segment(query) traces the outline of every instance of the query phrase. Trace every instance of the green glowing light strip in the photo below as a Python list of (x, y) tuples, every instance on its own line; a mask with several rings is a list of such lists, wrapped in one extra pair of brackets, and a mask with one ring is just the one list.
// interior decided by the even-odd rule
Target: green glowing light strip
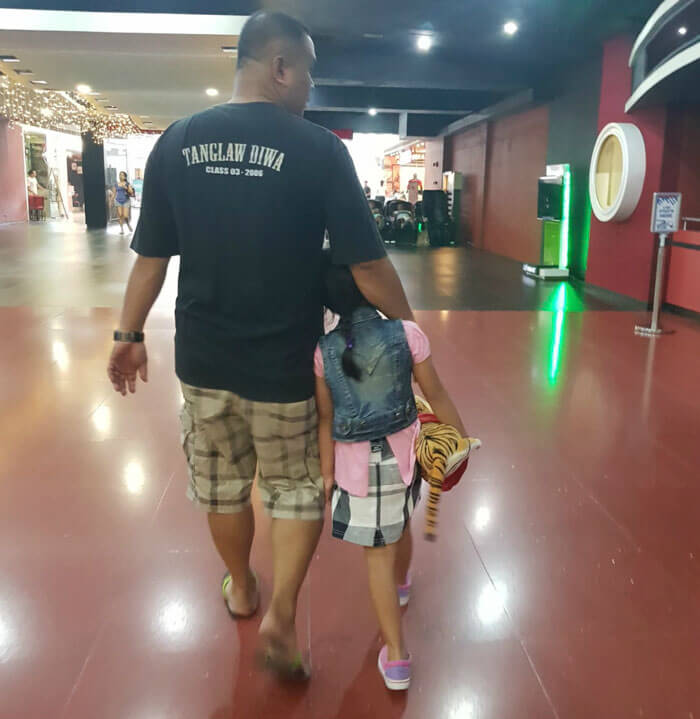
[(560, 235), (559, 269), (566, 269), (568, 266), (569, 239), (570, 231), (570, 213), (571, 191), (571, 174), (570, 165), (564, 165), (563, 186), (563, 201)]
[(557, 379), (561, 355), (561, 348), (566, 300), (566, 286), (563, 282), (558, 289), (555, 304), (556, 309), (553, 336), (550, 357), (550, 369), (549, 378), (550, 384), (554, 384)]

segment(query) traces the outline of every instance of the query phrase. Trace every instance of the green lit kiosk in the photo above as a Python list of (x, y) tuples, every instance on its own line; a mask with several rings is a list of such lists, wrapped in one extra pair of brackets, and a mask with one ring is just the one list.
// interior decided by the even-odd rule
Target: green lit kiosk
[(541, 264), (537, 265), (523, 264), (523, 271), (526, 275), (543, 280), (563, 280), (569, 277), (568, 259), (571, 200), (571, 170), (569, 164), (547, 165), (545, 176), (539, 178), (537, 218), (543, 222)]

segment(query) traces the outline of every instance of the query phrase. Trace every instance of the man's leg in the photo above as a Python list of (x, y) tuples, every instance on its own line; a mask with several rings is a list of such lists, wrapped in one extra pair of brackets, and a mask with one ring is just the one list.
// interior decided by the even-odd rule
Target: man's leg
[(287, 659), (294, 659), (298, 653), (298, 648), (295, 623), (298, 596), (319, 539), (323, 521), (303, 520), (273, 519), (271, 528), (273, 557), (273, 574), (274, 578), (273, 593), (270, 605), (261, 625), (260, 634), (270, 650), (283, 654)]
[(258, 601), (255, 578), (250, 568), (249, 561), (255, 527), (253, 508), (249, 505), (241, 511), (234, 514), (226, 514), (208, 513), (209, 529), (216, 548), (232, 578), (229, 589), (228, 604), (233, 612), (244, 616), (252, 613), (256, 610)]
[(258, 486), (263, 505), (272, 518), (271, 529), (274, 581), (271, 603), (261, 625), (260, 631), (264, 652), (275, 660), (278, 667), (284, 672), (284, 664), (294, 663), (298, 656), (298, 649), (295, 624), (298, 595), (319, 539), (324, 517), (324, 497), (318, 452), (318, 420), (314, 400), (288, 404), (251, 403), (250, 409), (252, 430), (258, 462)]
[(239, 412), (239, 398), (230, 392), (198, 388), (181, 383), (185, 402), (181, 415), (183, 448), (188, 461), (190, 473), (188, 497), (207, 512), (209, 529), (216, 548), (233, 580), (228, 583), (226, 600), (231, 611), (244, 616), (254, 612), (258, 601), (255, 578), (248, 565), (255, 526), (254, 516), (250, 501), (250, 494), (255, 474), (257, 461), (247, 420)]

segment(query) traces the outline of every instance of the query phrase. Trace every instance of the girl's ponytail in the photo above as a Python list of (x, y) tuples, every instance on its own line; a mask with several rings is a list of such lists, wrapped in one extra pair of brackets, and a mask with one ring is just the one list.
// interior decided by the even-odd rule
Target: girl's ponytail
[(354, 360), (352, 353), (354, 345), (354, 338), (352, 332), (352, 321), (350, 317), (344, 318), (340, 320), (339, 328), (346, 342), (346, 347), (342, 356), (342, 367), (345, 374), (349, 377), (358, 381), (361, 379), (361, 371)]

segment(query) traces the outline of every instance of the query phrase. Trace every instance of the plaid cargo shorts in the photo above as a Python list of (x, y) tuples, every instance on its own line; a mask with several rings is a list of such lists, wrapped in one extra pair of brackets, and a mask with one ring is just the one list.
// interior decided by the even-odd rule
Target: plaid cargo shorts
[(188, 461), (190, 478), (187, 495), (195, 504), (212, 513), (234, 514), (249, 506), (253, 482), (257, 471), (258, 489), (265, 510), (272, 518), (311, 520), (322, 519), (324, 512), (324, 494), (320, 468), (317, 430), (318, 420), (314, 399), (291, 404), (265, 403), (247, 400), (229, 391), (197, 388), (181, 382), (185, 402), (181, 414), (183, 448)]

